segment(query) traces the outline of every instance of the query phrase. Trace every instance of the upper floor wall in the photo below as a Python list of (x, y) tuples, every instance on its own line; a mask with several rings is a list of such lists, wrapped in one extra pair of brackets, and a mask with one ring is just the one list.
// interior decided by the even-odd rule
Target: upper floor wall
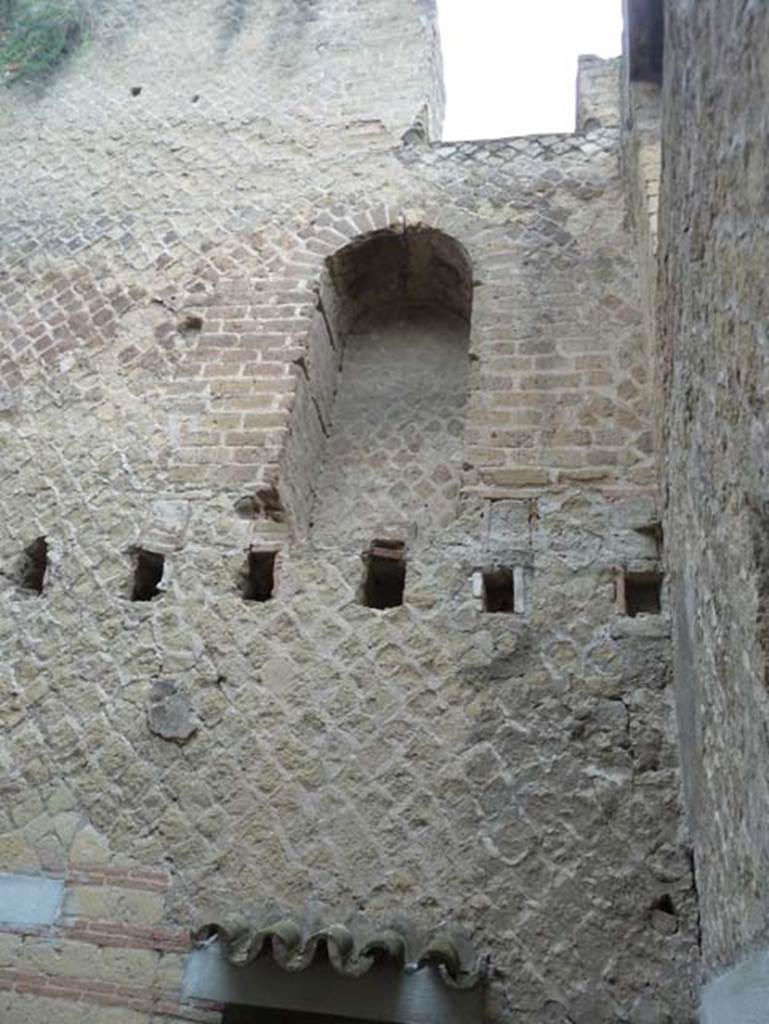
[(105, 131), (117, 142), (134, 145), (170, 123), (198, 133), (202, 124), (250, 124), (255, 142), (314, 147), (321, 133), (333, 133), (325, 140), (336, 146), (362, 144), (369, 138), (399, 137), (419, 118), (437, 136), (443, 117), (443, 91), (437, 17), (433, 0), (222, 0), (168, 0), (161, 4), (120, 0), (106, 5), (83, 0), (81, 16), (73, 22), (71, 50), (45, 76), (22, 76), (0, 99), (15, 135), (34, 134), (40, 124), (62, 137)]

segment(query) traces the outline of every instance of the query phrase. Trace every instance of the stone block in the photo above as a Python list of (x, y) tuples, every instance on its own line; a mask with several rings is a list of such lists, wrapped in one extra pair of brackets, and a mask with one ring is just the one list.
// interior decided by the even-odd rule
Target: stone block
[(147, 927), (161, 923), (164, 918), (164, 896), (160, 893), (150, 892), (126, 888), (120, 889), (94, 885), (68, 885), (62, 912), (67, 917), (75, 917), (133, 926)]
[(22, 939), (20, 935), (9, 933), (0, 933), (0, 968), (5, 969), (13, 966), (22, 943)]
[(82, 865), (104, 866), (110, 862), (110, 851), (107, 839), (91, 826), (87, 825), (77, 832), (70, 848), (69, 856), (71, 864)]
[(90, 1005), (86, 1002), (47, 998), (36, 995), (0, 993), (0, 1007), (3, 1024), (41, 1024), (46, 1021), (54, 1021), (58, 1024), (147, 1024), (147, 1016), (145, 1012), (112, 1006)]
[(26, 839), (23, 834), (16, 832), (0, 835), (0, 867), (6, 870), (23, 869), (34, 869), (39, 867), (39, 858), (33, 846)]
[(181, 685), (174, 681), (164, 679), (152, 681), (147, 707), (147, 719), (150, 731), (163, 738), (182, 743), (188, 740), (198, 729), (198, 720), (189, 697)]
[(18, 875), (0, 875), (0, 924), (25, 926), (52, 925), (58, 916), (64, 894), (64, 884), (61, 880)]

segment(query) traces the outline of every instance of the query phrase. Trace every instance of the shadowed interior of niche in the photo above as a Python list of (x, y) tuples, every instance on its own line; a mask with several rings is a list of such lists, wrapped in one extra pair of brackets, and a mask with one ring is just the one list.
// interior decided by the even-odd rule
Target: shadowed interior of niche
[(18, 585), (23, 589), (42, 594), (44, 589), (45, 577), (48, 566), (48, 546), (45, 536), (40, 536), (24, 549), (17, 572)]
[(250, 551), (245, 565), (241, 575), (241, 594), (244, 600), (249, 601), (264, 602), (270, 600), (273, 596), (275, 581), (275, 564), (277, 552), (273, 551)]
[(394, 308), (401, 312), (418, 307), (440, 309), (454, 314), (469, 324), (472, 308), (472, 276), (468, 257), (462, 246), (454, 239), (437, 230), (422, 225), (402, 230), (382, 230), (355, 240), (329, 259), (327, 264), (332, 284), (340, 300), (340, 328), (349, 330), (362, 320), (374, 314), (385, 315)]
[(368, 607), (382, 610), (402, 605), (406, 577), (405, 544), (401, 541), (375, 540), (365, 557), (366, 569), (363, 591), (363, 603)]
[(661, 614), (661, 592), (662, 578), (661, 573), (654, 571), (646, 572), (626, 572), (624, 584), (625, 592), (625, 608), (627, 616), (634, 617), (640, 614)]
[(162, 580), (165, 566), (165, 559), (164, 555), (142, 549), (137, 549), (134, 554), (135, 560), (135, 565), (131, 597), (131, 601), (150, 601), (161, 594), (159, 587)]
[(667, 892), (653, 901), (652, 906), (652, 910), (657, 910), (670, 915), (675, 915), (677, 912), (671, 897)]
[(483, 572), (483, 595), (484, 611), (491, 613), (511, 613), (515, 611), (514, 590), (514, 576), (512, 568), (499, 567)]

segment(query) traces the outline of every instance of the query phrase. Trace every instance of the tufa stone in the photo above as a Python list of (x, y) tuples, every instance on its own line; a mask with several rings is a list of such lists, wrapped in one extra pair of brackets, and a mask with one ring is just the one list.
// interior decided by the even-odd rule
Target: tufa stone
[(147, 707), (147, 718), (150, 731), (160, 737), (182, 743), (186, 741), (197, 731), (198, 721), (188, 695), (178, 683), (168, 680), (154, 680), (151, 686)]

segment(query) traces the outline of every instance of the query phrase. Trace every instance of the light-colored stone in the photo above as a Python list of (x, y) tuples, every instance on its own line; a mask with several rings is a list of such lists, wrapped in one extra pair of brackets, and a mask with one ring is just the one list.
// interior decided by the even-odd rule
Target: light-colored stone
[[(68, 924), (85, 917), (92, 944), (55, 934), (30, 944), (29, 961), (54, 977), (137, 985), (152, 1006), (153, 986), (172, 984), (179, 964), (130, 942), (166, 944), (205, 907), (322, 904), (333, 913), (456, 924), (493, 962), (488, 1021), (537, 1024), (556, 1011), (578, 1022), (627, 1020), (644, 997), (682, 1023), (691, 1015), (698, 919), (679, 813), (665, 635), (612, 635), (614, 571), (633, 559), (658, 557), (618, 505), (653, 514), (652, 400), (637, 249), (626, 216), (614, 63), (583, 62), (584, 132), (481, 142), (437, 142), (442, 109), (435, 13), (431, 0), (314, 0), (308, 3), (177, 0), (141, 6), (121, 0), (92, 7), (87, 39), (45, 84), (15, 82), (0, 95), (4, 131), (0, 248), (0, 383), (21, 397), (1, 410), (0, 645), (3, 651), (7, 825), (0, 851), (11, 863), (69, 860)], [(384, 610), (364, 606), (364, 551), (380, 539), (406, 541), (404, 604)], [(523, 571), (524, 604), (513, 614), (485, 614), (467, 581), (490, 563)], [(4, 570), (35, 537), (46, 535), (55, 556), (43, 595), (22, 595)], [(272, 599), (244, 601), (238, 581), (248, 550), (279, 547)], [(137, 542), (167, 555), (162, 588), (153, 600), (131, 601)], [(41, 997), (4, 996), (10, 1021), (70, 1020)], [(679, 920), (675, 936), (650, 927), (660, 862)], [(121, 1011), (92, 1007), (84, 993), (77, 1022), (118, 1018)]]
[(178, 683), (167, 680), (155, 680), (151, 685), (147, 708), (147, 718), (150, 731), (163, 738), (183, 742), (189, 739), (198, 730), (198, 722), (188, 695)]
[(0, 994), (0, 1007), (4, 1024), (42, 1024), (46, 1021), (56, 1021), (56, 1024), (147, 1024), (147, 1014), (119, 1007), (107, 1006), (96, 1006), (63, 999), (52, 999), (34, 995), (20, 995), (4, 992)]
[(148, 926), (160, 923), (164, 917), (164, 898), (162, 893), (144, 892), (133, 889), (118, 889), (101, 886), (77, 885), (68, 885), (63, 911), (68, 916), (120, 923), (134, 926)]
[(110, 861), (110, 852), (108, 843), (105, 837), (99, 833), (91, 825), (85, 825), (75, 836), (70, 851), (70, 859), (73, 864), (84, 865), (107, 865)]

